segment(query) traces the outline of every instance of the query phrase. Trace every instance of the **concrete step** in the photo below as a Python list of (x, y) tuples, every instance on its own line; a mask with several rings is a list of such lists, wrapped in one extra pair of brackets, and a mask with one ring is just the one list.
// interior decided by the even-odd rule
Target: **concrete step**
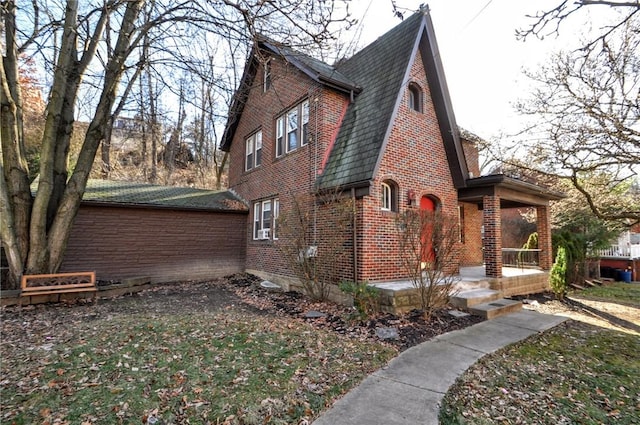
[(490, 285), (488, 281), (483, 279), (478, 279), (474, 280), (461, 280), (457, 282), (452, 286), (455, 291), (462, 292), (467, 291), (475, 289), (489, 289)]
[(488, 320), (499, 316), (518, 311), (522, 309), (522, 303), (518, 301), (506, 299), (499, 299), (497, 300), (476, 305), (468, 309), (472, 314), (480, 316)]
[(450, 303), (456, 307), (462, 309), (467, 309), (478, 304), (490, 302), (501, 298), (501, 293), (498, 291), (482, 288), (478, 288), (459, 292), (450, 298)]

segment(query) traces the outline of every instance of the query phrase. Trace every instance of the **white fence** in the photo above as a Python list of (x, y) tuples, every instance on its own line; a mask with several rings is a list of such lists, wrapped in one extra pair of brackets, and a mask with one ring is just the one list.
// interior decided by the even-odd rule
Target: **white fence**
[(640, 245), (629, 245), (625, 246), (615, 245), (611, 245), (609, 248), (597, 251), (600, 257), (620, 257), (634, 259), (640, 258)]

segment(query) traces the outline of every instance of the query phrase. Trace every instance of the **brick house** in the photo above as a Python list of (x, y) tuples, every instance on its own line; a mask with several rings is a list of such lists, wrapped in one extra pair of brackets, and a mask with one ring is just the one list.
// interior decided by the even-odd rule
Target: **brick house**
[[(294, 281), (277, 246), (277, 217), (291, 207), (292, 197), (298, 194), (337, 190), (354, 199), (357, 211), (347, 264), (338, 264), (338, 278), (357, 281), (384, 282), (407, 278), (399, 257), (397, 216), (409, 208), (436, 209), (459, 217), (461, 237), (449, 269), (455, 274), (460, 267), (485, 265), (487, 278), (501, 279), (502, 275), (500, 208), (533, 206), (537, 209), (540, 240), (540, 268), (547, 271), (552, 264), (548, 204), (559, 196), (540, 187), (501, 175), (480, 176), (475, 136), (460, 130), (456, 123), (428, 10), (420, 10), (352, 57), (332, 66), (271, 40), (261, 39), (256, 42), (246, 65), (241, 84), (234, 99), (221, 147), (230, 153), (229, 186), (250, 205), (250, 213), (246, 223), (246, 271), (284, 285)], [(316, 232), (320, 241), (324, 232), (323, 221), (318, 219)]]

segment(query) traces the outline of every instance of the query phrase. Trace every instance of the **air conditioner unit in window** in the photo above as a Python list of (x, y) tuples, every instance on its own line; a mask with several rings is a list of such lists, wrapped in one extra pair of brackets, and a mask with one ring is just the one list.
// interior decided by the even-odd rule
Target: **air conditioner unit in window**
[(262, 229), (258, 231), (258, 239), (262, 240), (269, 239), (270, 237), (270, 229)]

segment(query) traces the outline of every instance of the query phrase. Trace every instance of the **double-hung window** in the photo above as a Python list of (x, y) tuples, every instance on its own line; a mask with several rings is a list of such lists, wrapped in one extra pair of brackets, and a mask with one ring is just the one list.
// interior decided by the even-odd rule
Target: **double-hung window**
[(248, 171), (252, 169), (261, 165), (262, 147), (262, 131), (258, 131), (245, 140), (245, 146), (246, 157), (245, 166), (245, 171)]
[(253, 239), (258, 240), (277, 239), (276, 233), (276, 226), (279, 213), (279, 198), (254, 202), (253, 215)]
[(308, 143), (309, 101), (305, 101), (287, 111), (276, 120), (276, 157), (279, 157), (287, 153), (291, 152)]

